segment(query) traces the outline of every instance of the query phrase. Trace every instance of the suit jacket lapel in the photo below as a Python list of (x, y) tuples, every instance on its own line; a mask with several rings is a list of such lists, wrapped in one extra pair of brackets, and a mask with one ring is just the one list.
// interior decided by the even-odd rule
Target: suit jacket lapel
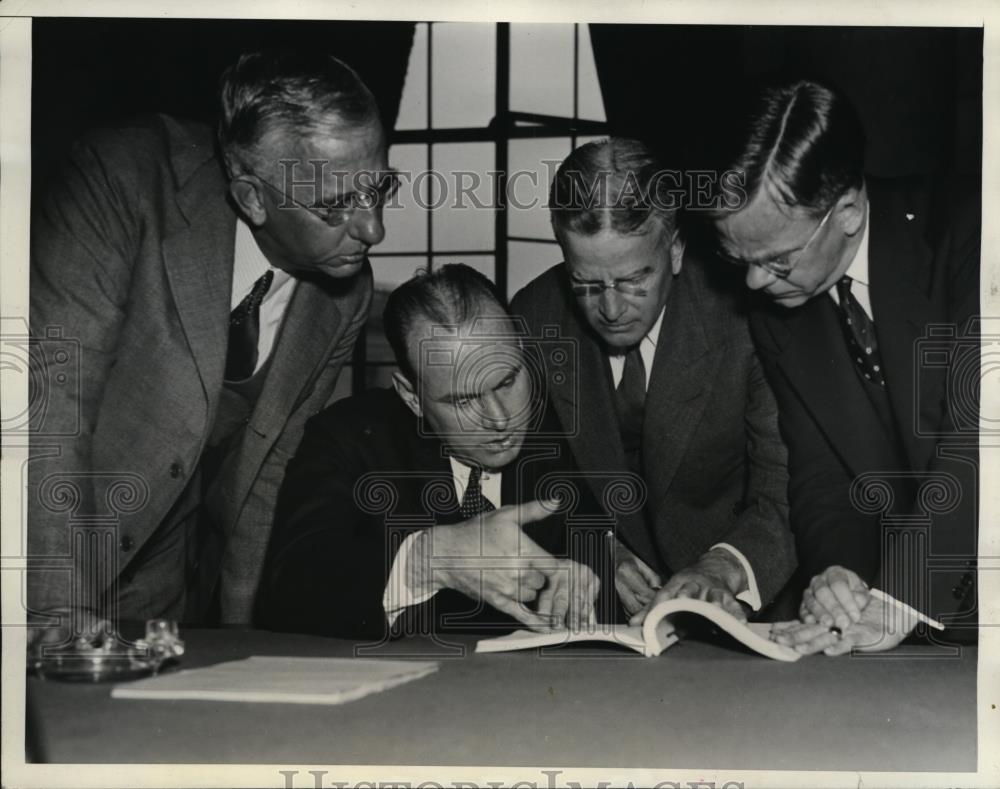
[(236, 217), (225, 198), (225, 186), (218, 170), (218, 164), (214, 158), (206, 161), (193, 174), (178, 194), (177, 211), (169, 212), (165, 221), (168, 226), (162, 245), (165, 267), (176, 307), (209, 404), (209, 414), (213, 413), (219, 386), (224, 373), (232, 283)]
[[(289, 304), (271, 355), (271, 362), (247, 429), (255, 434), (260, 440), (245, 441), (237, 463), (231, 467), (232, 499), (238, 504), (231, 510), (234, 514), (239, 513), (254, 482), (260, 465), (283, 430), (288, 419), (297, 406), (301, 395), (333, 351), (333, 346), (345, 328), (340, 309), (319, 284), (300, 280)], [(229, 529), (235, 524), (235, 520), (226, 525)]]
[[(583, 326), (572, 305), (568, 304), (561, 321), (562, 336), (571, 340), (575, 349), (565, 367), (559, 370), (570, 384), (559, 386), (550, 383), (552, 402), (563, 428), (568, 434), (568, 443), (579, 468), (589, 474), (587, 478), (595, 499), (607, 507), (606, 492), (609, 485), (608, 475), (620, 474), (628, 467), (618, 428), (618, 418), (612, 398), (610, 370), (606, 355), (596, 339)], [(607, 514), (615, 516), (619, 535), (642, 558), (655, 566), (659, 562), (641, 509), (633, 512)]]
[[(411, 468), (418, 472), (408, 494), (413, 498), (408, 505), (407, 512), (422, 513), (432, 516), (437, 523), (456, 523), (461, 521), (460, 504), (455, 491), (454, 477), (450, 461), (443, 451), (442, 445), (438, 440), (420, 435), (416, 420), (408, 420), (407, 441), (411, 442), (410, 456), (413, 462)], [(436, 485), (434, 489), (441, 496), (427, 497), (426, 493), (428, 484)], [(443, 483), (442, 487), (437, 487), (437, 483)], [(432, 508), (427, 504), (433, 504)]]
[[(925, 332), (927, 323), (934, 320), (935, 309), (925, 294), (932, 253), (920, 236), (919, 229), (924, 223), (905, 219), (905, 205), (895, 205), (877, 188), (870, 191), (869, 265), (870, 291), (875, 329), (897, 428), (913, 469), (926, 468), (934, 443), (918, 440), (918, 405), (927, 405), (933, 414), (939, 413), (937, 398), (921, 396), (921, 392), (937, 392), (944, 386), (946, 366), (917, 365), (918, 342)], [(936, 427), (924, 424), (923, 429)], [(936, 320), (945, 321), (941, 314)], [(914, 379), (919, 370), (919, 381)]]
[(343, 330), (344, 317), (336, 302), (316, 283), (300, 280), (296, 285), (272, 353), (272, 361), (254, 411), (253, 427), (262, 433), (276, 435), (295, 406), (302, 390), (318, 370), (320, 363), (326, 360), (333, 351), (333, 343)]
[[(856, 473), (875, 468), (893, 468), (895, 454), (887, 450), (885, 442), (873, 440), (873, 436), (884, 435), (886, 430), (874, 407), (861, 387), (846, 347), (835, 306), (829, 296), (824, 294), (784, 314), (774, 338), (780, 347), (778, 362), (782, 372), (791, 383), (808, 409), (814, 413), (818, 424), (843, 461)], [(852, 417), (848, 422), (842, 417), (849, 412)]]
[[(654, 512), (668, 492), (670, 485), (706, 405), (706, 398), (701, 396), (706, 386), (711, 384), (718, 359), (712, 353), (697, 301), (697, 289), (693, 276), (682, 273), (673, 281), (659, 335), (646, 398), (642, 445), (644, 476), (650, 481), (650, 502)], [(684, 265), (698, 265), (690, 260)]]

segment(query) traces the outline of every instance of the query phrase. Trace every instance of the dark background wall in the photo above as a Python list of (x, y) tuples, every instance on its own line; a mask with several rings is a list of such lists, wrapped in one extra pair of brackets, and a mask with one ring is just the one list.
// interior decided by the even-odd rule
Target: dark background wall
[(296, 49), (311, 48), (333, 53), (356, 69), (375, 94), (388, 127), (395, 123), (413, 36), (414, 23), (342, 22), (331, 21), (102, 19), (38, 18), (33, 21), (32, 143), (35, 186), (42, 186), (70, 142), (88, 129), (120, 117), (149, 112), (160, 112), (213, 122), (217, 81), (223, 70), (243, 52), (266, 48)]
[[(709, 150), (722, 136), (747, 84), (777, 69), (826, 76), (840, 85), (856, 103), (869, 134), (869, 171), (884, 176), (943, 173), (980, 177), (982, 130), (982, 29), (825, 27), (821, 28), (657, 25), (591, 25), (591, 35), (610, 128), (615, 133), (643, 138), (659, 148), (668, 162), (678, 167), (707, 164)], [(68, 143), (87, 129), (119, 116), (155, 111), (211, 120), (218, 74), (241, 52), (263, 47), (316, 47), (334, 53), (355, 67), (374, 91), (389, 127), (395, 121), (413, 35), (413, 23), (241, 20), (76, 19), (35, 19), (33, 30), (33, 164), (37, 195)]]
[(681, 166), (698, 166), (711, 160), (708, 152), (726, 133), (728, 119), (747, 85), (775, 72), (821, 76), (839, 85), (856, 104), (868, 134), (868, 168), (872, 174), (884, 176), (948, 173), (979, 178), (982, 156), (982, 30), (950, 28), (773, 27), (622, 25), (591, 25), (591, 34), (609, 121), (614, 133), (642, 138), (658, 146), (667, 160)]

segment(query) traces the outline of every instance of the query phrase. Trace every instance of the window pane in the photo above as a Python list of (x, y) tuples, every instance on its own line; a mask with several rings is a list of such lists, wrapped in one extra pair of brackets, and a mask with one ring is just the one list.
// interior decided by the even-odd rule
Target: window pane
[(552, 266), (562, 261), (562, 254), (559, 246), (553, 243), (517, 242), (508, 242), (508, 290), (507, 297), (511, 298), (520, 289)]
[(578, 89), (578, 100), (577, 117), (590, 120), (606, 121), (606, 115), (597, 72), (590, 35), (589, 25), (585, 24), (577, 25), (579, 38)]
[(427, 38), (428, 23), (418, 23), (415, 27), (414, 38), (409, 60), (395, 129), (422, 129), (427, 127)]
[(485, 127), (495, 114), (496, 48), (496, 26), (491, 24), (455, 23), (435, 23), (431, 29), (433, 86), (432, 99), (432, 122), (434, 128), (463, 127)]
[(574, 26), (570, 24), (511, 24), (510, 109), (514, 111), (571, 117), (573, 110), (573, 64)]
[(509, 144), (508, 197), (508, 226), (510, 235), (542, 239), (553, 238), (550, 222), (547, 198), (550, 183), (561, 162), (570, 153), (570, 142), (568, 138), (512, 139)]
[(494, 180), (488, 175), (495, 165), (495, 147), (493, 143), (456, 143), (432, 145), (432, 164), (434, 175), (432, 180), (433, 232), (433, 252), (444, 252), (464, 250), (494, 250)]
[(392, 256), (371, 256), (370, 261), (373, 269), (375, 289), (391, 290), (414, 276), (418, 269), (422, 269), (428, 267), (428, 258), (424, 256)]
[(422, 200), (418, 200), (414, 190), (414, 182), (427, 167), (427, 145), (393, 145), (389, 153), (389, 161), (401, 174), (400, 187), (395, 197), (387, 204), (383, 215), (386, 232), (385, 240), (373, 250), (378, 253), (420, 253), (427, 249), (427, 211)]

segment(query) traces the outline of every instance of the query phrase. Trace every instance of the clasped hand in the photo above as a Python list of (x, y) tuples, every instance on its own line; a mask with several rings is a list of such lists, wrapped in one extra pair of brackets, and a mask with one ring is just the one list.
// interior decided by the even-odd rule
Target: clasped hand
[(914, 627), (915, 623), (882, 598), (874, 595), (855, 572), (839, 566), (831, 566), (813, 578), (808, 589), (804, 591), (799, 613), (800, 620), (772, 624), (771, 639), (805, 654), (823, 653), (829, 656), (846, 654), (855, 649), (862, 651), (885, 651), (898, 645)]

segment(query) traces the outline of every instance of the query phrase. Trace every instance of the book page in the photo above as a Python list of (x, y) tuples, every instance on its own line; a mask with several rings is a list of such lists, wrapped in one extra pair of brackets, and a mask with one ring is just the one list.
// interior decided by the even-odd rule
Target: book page
[(647, 614), (643, 627), (645, 641), (652, 644), (655, 639), (656, 629), (660, 621), (678, 613), (693, 613), (708, 619), (731, 636), (749, 648), (766, 657), (780, 661), (791, 662), (797, 661), (802, 655), (795, 650), (770, 640), (769, 636), (771, 625), (767, 623), (743, 623), (715, 604), (701, 600), (685, 598), (662, 601)]

